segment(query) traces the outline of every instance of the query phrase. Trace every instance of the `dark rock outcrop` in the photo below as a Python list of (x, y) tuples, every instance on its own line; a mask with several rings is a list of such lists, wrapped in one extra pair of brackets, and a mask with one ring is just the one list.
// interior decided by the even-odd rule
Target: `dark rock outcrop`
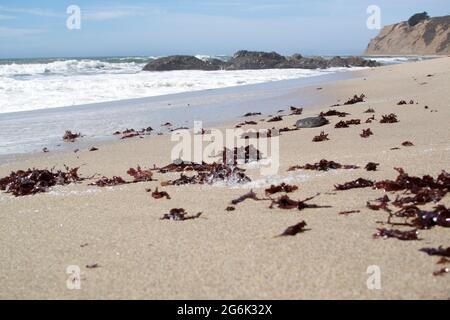
[(401, 22), (397, 24), (387, 26), (383, 28), (377, 37), (371, 40), (365, 53), (367, 55), (446, 55), (450, 54), (450, 16), (428, 18), (428, 14), (424, 14), (414, 15), (409, 21)]
[(275, 52), (258, 52), (242, 50), (234, 54), (233, 58), (229, 62), (228, 70), (236, 70), (259, 69), (269, 69), (284, 68), (288, 67), (288, 60), (283, 56)]
[(148, 63), (144, 68), (145, 71), (161, 71), (184, 70), (218, 70), (223, 68), (227, 65), (222, 61), (217, 59), (203, 60), (197, 58), (193, 56), (181, 55), (177, 55), (175, 56), (170, 56), (156, 59)]
[(186, 56), (182, 55), (165, 57), (151, 61), (143, 69), (147, 71), (195, 70), (233, 70), (288, 69), (296, 68), (305, 69), (324, 69), (332, 67), (371, 67), (380, 66), (377, 62), (357, 57), (335, 57), (331, 59), (326, 59), (322, 57), (304, 57), (298, 53), (288, 57), (283, 56), (275, 52), (265, 52), (247, 51), (243, 50), (238, 52), (227, 62), (216, 59), (212, 59), (202, 60), (192, 56)]

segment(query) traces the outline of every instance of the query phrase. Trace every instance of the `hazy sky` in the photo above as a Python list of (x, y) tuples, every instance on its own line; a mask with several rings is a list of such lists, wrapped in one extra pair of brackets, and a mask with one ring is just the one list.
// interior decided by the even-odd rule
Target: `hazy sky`
[[(230, 54), (240, 49), (277, 51), (284, 54), (298, 53), (309, 54), (359, 54), (363, 52), (369, 40), (379, 32), (366, 27), (368, 5), (378, 5), (381, 9), (382, 26), (406, 19), (414, 13), (426, 11), (433, 16), (450, 14), (449, 0), (316, 0), (312, 1), (290, 0), (167, 0), (144, 1), (140, 0), (116, 1), (82, 0), (0, 0), (0, 58), (27, 57), (138, 55), (159, 55), (183, 53), (190, 54)], [(66, 26), (68, 16), (66, 12), (68, 5), (78, 5), (81, 10), (81, 30), (68, 30)]]

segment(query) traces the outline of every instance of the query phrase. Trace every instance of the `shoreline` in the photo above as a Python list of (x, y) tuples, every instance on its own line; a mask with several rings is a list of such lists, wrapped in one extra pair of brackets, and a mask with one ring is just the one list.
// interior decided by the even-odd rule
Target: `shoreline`
[[(319, 98), (305, 108), (302, 115), (284, 116), (282, 122), (262, 122), (244, 129), (291, 127), (296, 121), (332, 109), (351, 114), (344, 118), (330, 117), (328, 126), (282, 133), (280, 137), (280, 167), (277, 174), (267, 177), (261, 176), (258, 169), (249, 165), (246, 172), (254, 184), (235, 187), (207, 185), (161, 186), (162, 182), (180, 175), (155, 173), (155, 181), (102, 188), (87, 185), (90, 181), (53, 188), (50, 192), (17, 198), (0, 192), (0, 284), (0, 298), (85, 299), (414, 299), (449, 299), (450, 275), (432, 276), (441, 266), (435, 263), (439, 260), (420, 251), (424, 247), (448, 247), (450, 243), (448, 228), (438, 227), (419, 231), (421, 241), (403, 241), (396, 239), (374, 239), (373, 234), (380, 228), (388, 228), (386, 212), (369, 210), (366, 203), (387, 194), (393, 200), (400, 194), (367, 188), (339, 191), (334, 190), (335, 185), (361, 178), (377, 181), (397, 178), (395, 167), (402, 167), (410, 176), (437, 175), (443, 170), (450, 171), (450, 134), (448, 127), (450, 96), (447, 89), (450, 85), (450, 57), (359, 71), (358, 77), (321, 84), (321, 91), (314, 84), (302, 90)], [(127, 169), (139, 165), (148, 168), (154, 164), (159, 167), (169, 164), (173, 144), (169, 135), (154, 136), (96, 144), (98, 151), (58, 152), (23, 157), (0, 166), (0, 178), (20, 168), (80, 167), (81, 176), (126, 176)], [(264, 198), (264, 189), (282, 181), (298, 186), (298, 190), (288, 194), (291, 199), (300, 200), (320, 194), (309, 203), (320, 206), (299, 211), (269, 208), (270, 202), (247, 200), (236, 205), (235, 211), (225, 211), (231, 201), (252, 190)], [(287, 171), (292, 166), (319, 162), (321, 158), (347, 165), (358, 165), (359, 169), (318, 172), (305, 170)], [(182, 207), (192, 214), (204, 212), (200, 218), (188, 221), (159, 220), (169, 209)], [(81, 268), (81, 290), (68, 290), (66, 268), (72, 264)], [(367, 285), (369, 266), (378, 266), (381, 271), (381, 289), (371, 290)], [(306, 220), (309, 231), (290, 237), (277, 237), (285, 228)], [(332, 108), (328, 106), (363, 93), (366, 97), (365, 102)], [(275, 94), (272, 100), (262, 97), (268, 107), (288, 110), (289, 106)], [(169, 193), (172, 199), (155, 199), (144, 189), (157, 187)], [(362, 124), (335, 129), (336, 122), (359, 118)], [(390, 112), (398, 116), (399, 123), (382, 124), (378, 121)], [(261, 119), (256, 117), (222, 122), (218, 129), (231, 128), (240, 121)], [(448, 194), (437, 203), (429, 203), (423, 207), (429, 210), (438, 204), (450, 207), (450, 198)], [(377, 171), (371, 172), (362, 169), (369, 161), (380, 164)], [(322, 131), (329, 135), (329, 141), (311, 142)], [(241, 115), (265, 105), (256, 103), (250, 109), (236, 108)], [(369, 128), (375, 133), (366, 140), (360, 136), (362, 130)], [(365, 123), (372, 114), (363, 113), (373, 107), (376, 121)], [(293, 89), (293, 101), (301, 99), (300, 91)], [(414, 104), (396, 105), (401, 100), (413, 100)], [(339, 215), (344, 211), (359, 211), (346, 215)], [(413, 146), (402, 146), (405, 141), (411, 141)], [(93, 264), (98, 264), (98, 268), (86, 268)], [(394, 226), (403, 231), (411, 228)], [(269, 119), (265, 112), (261, 118)]]
[[(76, 149), (86, 148), (88, 145), (109, 142), (116, 140), (112, 133), (118, 130), (129, 128), (139, 129), (150, 126), (157, 132), (168, 133), (159, 126), (164, 123), (170, 122), (176, 127), (192, 127), (193, 120), (202, 120), (206, 126), (220, 126), (228, 122), (238, 120), (244, 113), (256, 110), (275, 113), (279, 110), (276, 106), (301, 105), (307, 108), (320, 103), (317, 93), (309, 87), (336, 81), (359, 77), (362, 70), (347, 70), (327, 74), (295, 79), (274, 81), (270, 82), (181, 93), (107, 102), (69, 107), (56, 108), (0, 114), (0, 126), (7, 129), (0, 134), (0, 146), (3, 140), (4, 151), (11, 144), (15, 143), (17, 151), (21, 151), (18, 146), (24, 142), (29, 143), (29, 135), (38, 135), (34, 139), (37, 146), (30, 145), (26, 147), (25, 152), (0, 152), (0, 160), (9, 162), (31, 155), (39, 154), (44, 147), (59, 152), (72, 151)], [(73, 144), (62, 143), (61, 138), (65, 130), (80, 132), (88, 136)], [(52, 124), (50, 128), (40, 125), (45, 121)], [(26, 128), (27, 132), (19, 136), (22, 128)], [(82, 123), (88, 119), (87, 125)], [(104, 118), (109, 118), (106, 124)], [(56, 126), (59, 130), (53, 130)], [(133, 109), (130, 114), (129, 109)]]

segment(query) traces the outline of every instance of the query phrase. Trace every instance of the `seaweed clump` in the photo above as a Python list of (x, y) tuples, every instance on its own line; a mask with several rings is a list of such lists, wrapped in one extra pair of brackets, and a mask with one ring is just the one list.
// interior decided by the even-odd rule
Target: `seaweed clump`
[(343, 165), (339, 163), (322, 159), (320, 162), (312, 164), (307, 164), (303, 166), (293, 166), (288, 169), (288, 171), (294, 171), (298, 169), (310, 170), (321, 171), (325, 171), (339, 169), (359, 169), (359, 167), (355, 165)]
[(277, 237), (292, 236), (294, 236), (298, 234), (298, 233), (302, 233), (308, 230), (306, 229), (307, 223), (304, 221), (302, 221), (297, 224), (289, 227), (281, 234)]
[(265, 189), (265, 193), (268, 194), (273, 194), (282, 192), (291, 193), (299, 189), (298, 188), (298, 187), (294, 185), (291, 185), (283, 183), (282, 184), (275, 186), (276, 185), (271, 185), (271, 187), (267, 189)]
[(393, 113), (392, 113), (388, 115), (383, 115), (381, 121), (380, 119), (380, 123), (395, 123), (399, 122), (396, 115)]
[(335, 190), (343, 191), (353, 189), (359, 188), (363, 188), (372, 187), (374, 184), (374, 182), (366, 179), (360, 178), (359, 179), (342, 184), (338, 185), (335, 185)]
[(164, 214), (160, 219), (161, 220), (169, 220), (180, 221), (191, 220), (199, 218), (202, 214), (202, 212), (200, 212), (194, 215), (190, 215), (182, 208), (174, 208), (173, 210), (172, 208), (168, 214)]
[(0, 190), (10, 193), (17, 197), (47, 192), (52, 187), (58, 185), (66, 185), (86, 180), (80, 177), (78, 173), (79, 167), (71, 168), (65, 166), (65, 171), (59, 170), (55, 172), (52, 170), (43, 170), (35, 169), (21, 170), (11, 173), (10, 175), (0, 179)]
[(363, 132), (359, 135), (363, 138), (367, 138), (371, 136), (372, 134), (373, 136), (373, 133), (370, 128), (366, 129), (363, 129)]
[(64, 141), (67, 142), (75, 142), (78, 138), (82, 137), (81, 133), (73, 133), (72, 131), (68, 130), (67, 130), (64, 135), (63, 138)]
[(393, 229), (389, 229), (381, 228), (383, 229), (378, 229), (376, 233), (372, 236), (375, 238), (395, 238), (404, 241), (419, 240), (418, 236), (419, 234), (418, 230), (417, 229), (404, 231)]
[(361, 94), (360, 96), (356, 95), (353, 96), (353, 98), (350, 98), (346, 103), (345, 101), (344, 105), (352, 105), (358, 103), (364, 102), (364, 98), (366, 97), (365, 94)]
[(324, 131), (321, 131), (320, 135), (314, 137), (312, 141), (315, 142), (321, 142), (326, 141), (331, 139), (328, 138), (328, 134), (325, 134)]

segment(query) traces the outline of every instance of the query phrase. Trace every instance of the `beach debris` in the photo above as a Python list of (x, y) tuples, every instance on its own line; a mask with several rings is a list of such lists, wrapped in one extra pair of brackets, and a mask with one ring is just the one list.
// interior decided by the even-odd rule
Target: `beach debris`
[(156, 199), (161, 199), (165, 197), (166, 199), (170, 200), (171, 198), (169, 194), (165, 191), (159, 191), (157, 186), (156, 191), (152, 192), (151, 196)]
[(257, 122), (253, 121), (247, 121), (240, 123), (235, 126), (237, 128), (241, 128), (242, 126), (251, 125), (257, 125)]
[(400, 150), (400, 148), (398, 147), (392, 147), (394, 148), (390, 148), (390, 150)]
[(127, 184), (130, 182), (127, 182), (122, 178), (118, 176), (114, 176), (111, 178), (103, 177), (95, 182), (88, 185), (94, 185), (100, 187), (108, 187)]
[(173, 126), (170, 122), (167, 122), (161, 125), (163, 127), (168, 127)]
[(233, 206), (228, 206), (225, 210), (229, 212), (234, 211), (237, 209)]
[(341, 215), (345, 215), (345, 216), (355, 213), (360, 213), (360, 210), (351, 210), (349, 211), (342, 211), (337, 214)]
[(73, 133), (72, 131), (68, 130), (67, 130), (64, 135), (63, 138), (64, 141), (67, 142), (75, 142), (78, 138), (82, 137), (81, 133)]
[(283, 120), (282, 117), (283, 116), (277, 116), (273, 117), (266, 121), (269, 122), (278, 122)]
[(377, 167), (379, 166), (379, 163), (369, 162), (365, 167), (366, 170), (369, 171), (377, 171)]
[(395, 123), (399, 122), (396, 115), (393, 113), (392, 113), (388, 115), (383, 115), (381, 121), (380, 119), (380, 123)]
[(150, 169), (143, 169), (139, 166), (136, 167), (138, 168), (129, 168), (129, 171), (128, 169), (127, 174), (134, 178), (134, 183), (142, 182), (153, 181), (152, 177), (153, 175), (152, 170)]
[(431, 256), (437, 256), (446, 257), (450, 257), (450, 247), (446, 248), (445, 248), (442, 246), (441, 246), (437, 248), (423, 248), (418, 251), (424, 252)]
[(364, 102), (364, 98), (366, 98), (365, 94), (361, 94), (360, 96), (356, 95), (355, 95), (346, 102), (345, 101), (344, 105), (352, 105), (358, 103)]
[(274, 137), (279, 135), (278, 130), (272, 129), (265, 129), (263, 130), (253, 131), (244, 132), (241, 136), (240, 138), (243, 139), (250, 139), (254, 138), (258, 139), (263, 138), (269, 138)]
[(117, 131), (113, 134), (116, 135), (121, 135), (121, 139), (127, 139), (135, 137), (142, 137), (146, 135), (150, 135), (152, 131), (155, 131), (150, 127), (146, 128), (144, 128), (140, 130), (131, 129), (127, 129), (123, 131)]
[(330, 140), (328, 137), (329, 134), (325, 134), (324, 131), (321, 131), (320, 135), (314, 137), (312, 141), (315, 142), (320, 142)]
[(97, 263), (92, 263), (94, 264), (90, 264), (86, 265), (87, 270), (88, 269), (93, 269), (98, 268), (101, 266)]
[(416, 229), (405, 231), (398, 230), (394, 229), (387, 229), (383, 228), (381, 229), (377, 229), (378, 231), (372, 236), (376, 239), (377, 238), (385, 238), (383, 239), (391, 238), (395, 238), (404, 241), (419, 240), (418, 236), (419, 234), (418, 230)]
[(373, 116), (368, 118), (368, 120), (367, 118), (365, 122), (366, 124), (373, 123), (371, 122), (377, 120), (375, 119), (375, 115), (373, 115)]
[(233, 151), (225, 147), (220, 155), (223, 163), (230, 165), (236, 165), (241, 163), (245, 163), (256, 162), (261, 160), (263, 156), (261, 152), (252, 145), (247, 146), (235, 147)]
[(366, 113), (375, 113), (375, 110), (374, 109), (370, 107), (371, 108), (369, 108), (365, 111), (363, 112)]
[(398, 102), (397, 105), (405, 105), (410, 104), (408, 105), (413, 105), (415, 104), (414, 100), (410, 100), (408, 104), (405, 100), (402, 100)]
[(251, 199), (257, 201), (263, 200), (257, 197), (256, 193), (252, 192), (254, 191), (252, 190), (247, 193), (231, 201), (232, 204), (235, 205), (236, 205), (243, 202), (248, 199)]
[(332, 116), (345, 117), (350, 114), (345, 112), (341, 112), (336, 110), (330, 110), (326, 112), (321, 112), (319, 116), (325, 117)]
[(390, 201), (389, 197), (386, 195), (382, 196), (384, 197), (379, 198), (372, 202), (379, 202), (377, 203), (372, 203), (368, 201), (367, 203), (367, 207), (372, 210), (377, 211), (378, 211), (381, 209), (390, 212), (390, 210), (388, 210), (388, 205)]
[(0, 190), (10, 193), (17, 197), (47, 192), (52, 187), (58, 185), (66, 185), (82, 181), (86, 178), (81, 178), (78, 173), (79, 167), (71, 168), (65, 166), (65, 171), (59, 170), (55, 172), (52, 170), (41, 170), (37, 169), (19, 170), (11, 173), (10, 175), (0, 179)]
[(335, 190), (343, 191), (353, 189), (359, 188), (363, 188), (372, 187), (374, 184), (374, 182), (366, 179), (360, 178), (359, 179), (345, 183), (346, 184), (335, 185)]
[(300, 129), (298, 128), (293, 128), (286, 127), (282, 128), (278, 129), (278, 130), (280, 133), (285, 132), (297, 131)]
[(347, 169), (345, 170), (353, 169), (357, 169), (361, 168), (355, 165), (343, 165), (339, 163), (323, 159), (318, 162), (319, 163), (311, 164), (306, 164), (303, 166), (296, 165), (289, 168), (288, 171), (294, 171), (300, 169), (308, 170), (325, 171), (339, 169)]
[(433, 275), (436, 276), (441, 276), (450, 272), (450, 268), (446, 267), (445, 268), (441, 268), (440, 270), (433, 272)]
[(322, 116), (317, 116), (319, 117), (310, 117), (298, 120), (295, 125), (298, 128), (311, 128), (320, 127), (329, 124), (329, 122), (326, 118)]
[(307, 202), (315, 198), (321, 194), (317, 194), (314, 196), (310, 197), (303, 200), (298, 201), (291, 199), (288, 195), (284, 195), (282, 196), (277, 199), (272, 199), (271, 198), (272, 202), (269, 208), (271, 209), (276, 205), (278, 208), (288, 210), (297, 208), (300, 211), (307, 208), (329, 208), (329, 206), (321, 206), (314, 204), (307, 204)]
[(345, 121), (341, 121), (337, 123), (336, 122), (335, 128), (347, 128), (351, 125), (359, 125), (361, 124), (361, 120), (359, 119), (353, 119)]
[(439, 261), (438, 260), (437, 264), (448, 264), (450, 263), (450, 259), (444, 258), (446, 257), (441, 257)]
[(45, 146), (42, 150), (42, 152), (47, 153), (49, 153), (50, 152), (48, 148), (46, 147)]
[(199, 218), (202, 214), (202, 212), (200, 212), (194, 215), (188, 215), (188, 212), (184, 211), (186, 210), (182, 208), (172, 208), (168, 214), (164, 214), (160, 219), (161, 220), (167, 220), (180, 221), (191, 220)]
[(375, 184), (375, 189), (383, 189), (387, 192), (394, 191), (407, 190), (415, 194), (419, 193), (424, 188), (439, 190), (445, 195), (450, 189), (450, 174), (444, 171), (435, 179), (428, 175), (423, 176), (422, 178), (413, 176), (409, 176), (402, 168), (393, 168), (399, 173), (395, 181), (390, 180), (386, 180), (380, 181)]
[(366, 129), (363, 129), (362, 133), (359, 135), (363, 138), (367, 138), (371, 136), (372, 134), (373, 136), (373, 133), (370, 128)]
[(402, 146), (409, 147), (414, 146), (414, 144), (413, 143), (409, 141), (406, 141), (402, 143)]
[(89, 150), (89, 152), (92, 152), (100, 150), (99, 149), (95, 147), (91, 147)]
[(307, 224), (305, 221), (302, 221), (297, 224), (289, 227), (281, 234), (277, 237), (292, 236), (294, 236), (298, 234), (298, 233), (302, 233), (308, 230), (304, 228), (308, 225)]
[(273, 194), (282, 192), (291, 193), (297, 190), (298, 190), (298, 186), (281, 183), (280, 185), (274, 186), (276, 185), (271, 185), (271, 187), (265, 190), (266, 195), (271, 195)]
[(262, 113), (260, 112), (248, 112), (250, 113), (246, 113), (243, 117), (247, 117), (256, 116), (262, 115)]
[(240, 183), (250, 182), (252, 180), (244, 174), (245, 170), (238, 167), (225, 164), (216, 163), (208, 164), (204, 163), (202, 164), (186, 163), (182, 162), (178, 164), (173, 164), (160, 169), (156, 168), (151, 170), (159, 170), (164, 174), (169, 167), (171, 172), (176, 172), (189, 171), (194, 171), (198, 174), (189, 177), (181, 173), (180, 178), (176, 180), (164, 182), (160, 184), (164, 186), (173, 185), (198, 184), (212, 184), (217, 182)]
[(290, 108), (291, 114), (292, 115), (301, 115), (303, 112), (303, 108), (300, 108), (291, 106)]

